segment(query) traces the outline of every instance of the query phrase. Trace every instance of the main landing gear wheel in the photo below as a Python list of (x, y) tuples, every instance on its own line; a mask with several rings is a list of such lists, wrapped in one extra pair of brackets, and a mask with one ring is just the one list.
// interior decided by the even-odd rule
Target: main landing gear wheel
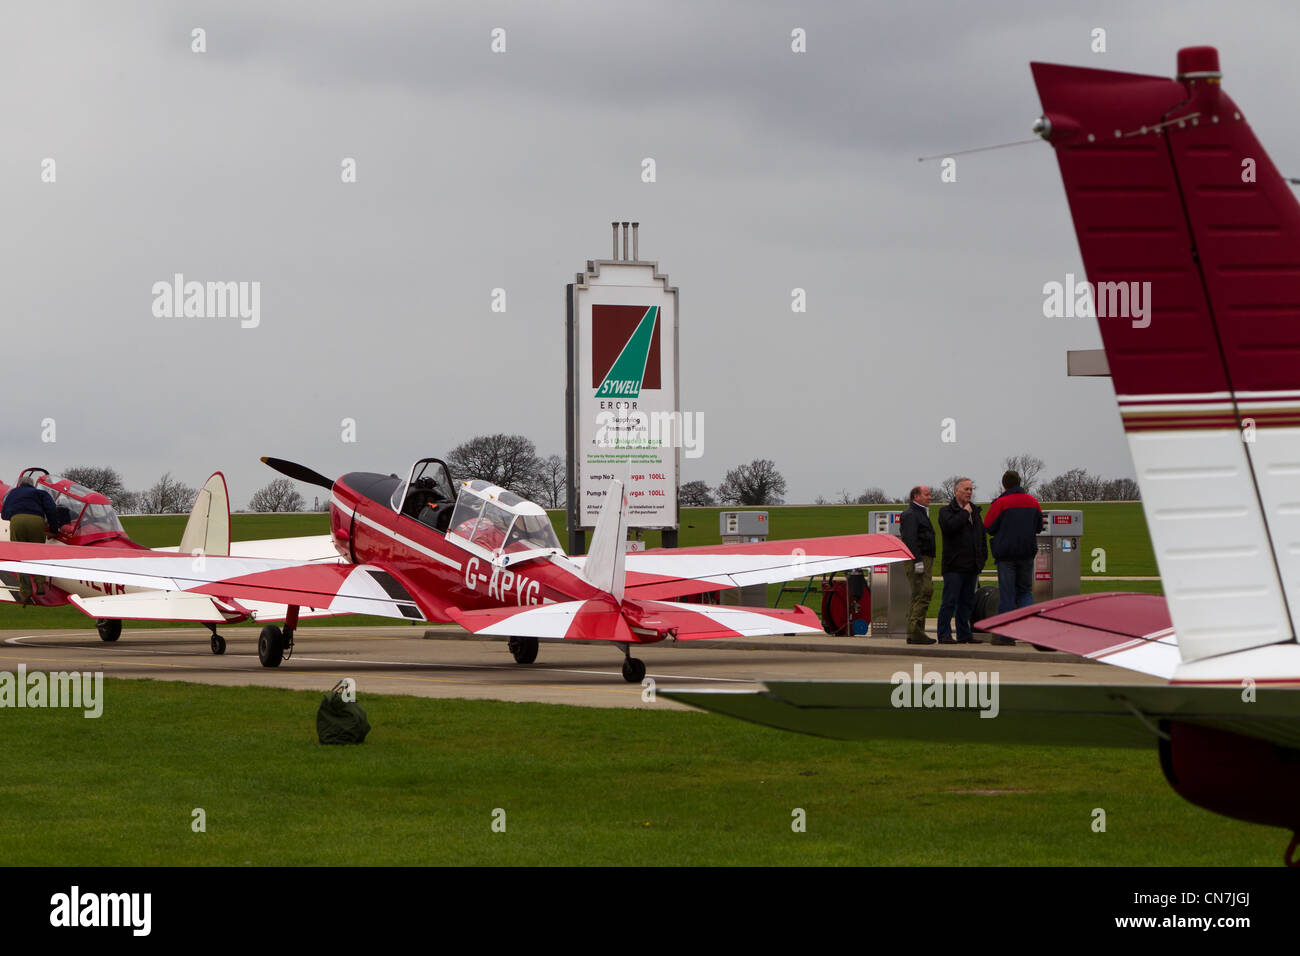
[(508, 642), (508, 648), (514, 657), (515, 661), (520, 664), (531, 664), (537, 659), (539, 643), (537, 638), (519, 637), (511, 637)]
[(122, 621), (119, 619), (96, 619), (96, 627), (99, 635), (102, 641), (111, 643), (117, 641), (121, 635), (122, 629)]
[(646, 666), (644, 662), (638, 659), (628, 656), (624, 661), (622, 667), (622, 674), (625, 680), (630, 683), (640, 683), (645, 676), (646, 670)]
[(215, 625), (210, 623), (205, 625), (211, 633), (210, 644), (211, 651), (215, 655), (221, 655), (225, 653), (227, 645), (225, 639), (217, 633)]
[(275, 625), (266, 625), (260, 632), (258, 643), (258, 654), (260, 663), (265, 667), (271, 668), (278, 667), (283, 660), (286, 643), (284, 635), (280, 628)]

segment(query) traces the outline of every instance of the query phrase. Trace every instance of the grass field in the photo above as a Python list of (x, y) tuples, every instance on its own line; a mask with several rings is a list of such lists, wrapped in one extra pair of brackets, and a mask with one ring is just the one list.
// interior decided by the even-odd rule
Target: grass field
[[(1181, 801), (1165, 783), (1154, 751), (837, 742), (790, 734), (704, 714), (360, 695), (374, 730), (360, 747), (322, 747), (315, 740), (314, 717), (320, 694), (264, 688), (234, 688), (137, 680), (108, 680), (102, 717), (91, 720), (72, 710), (5, 710), (0, 858), (7, 865), (535, 864), (755, 865), (1277, 865), (1286, 841), (1283, 831), (1226, 820)], [(190, 829), (194, 807), (206, 811), (206, 833)], [(1106, 833), (1091, 830), (1095, 807), (1106, 811)], [(806, 833), (792, 832), (794, 809), (806, 811)], [(490, 829), (496, 808), (505, 810), (506, 833)]]
[[(1085, 579), (1094, 573), (1110, 576), (1150, 576), (1158, 574), (1140, 503), (1070, 503), (1044, 506), (1084, 511), (1083, 592), (1123, 591), (1163, 594), (1159, 582), (1115, 581), (1094, 583)], [(868, 512), (888, 509), (884, 506), (827, 506), (785, 506), (768, 508), (773, 540), (865, 532), (868, 528)], [(233, 514), (232, 537), (237, 540), (328, 534), (328, 515), (318, 513), (282, 514)], [(84, 628), (94, 624), (74, 608), (35, 609), (0, 603), (0, 628)], [(121, 519), (130, 538), (148, 547), (174, 546), (179, 540), (187, 517), (183, 515), (129, 516)], [(683, 508), (678, 543), (682, 547), (718, 543), (719, 513), (724, 510), (766, 510), (756, 509)], [(567, 542), (563, 511), (551, 511), (551, 519), (562, 542)], [(353, 617), (346, 619), (355, 624), (394, 624), (391, 618)], [(1092, 571), (1095, 547), (1105, 551), (1105, 570)], [(937, 582), (928, 617), (937, 615), (942, 589)], [(128, 628), (173, 626), (171, 622), (128, 622)], [(809, 606), (820, 610), (820, 593), (816, 584), (808, 597)], [(780, 584), (768, 586), (768, 606), (776, 606)], [(304, 626), (338, 624), (338, 618), (304, 620)], [(648, 547), (658, 547), (661, 535), (651, 531), (645, 535)], [(779, 606), (792, 607), (801, 595), (786, 593)], [(930, 510), (936, 528), (938, 507)]]

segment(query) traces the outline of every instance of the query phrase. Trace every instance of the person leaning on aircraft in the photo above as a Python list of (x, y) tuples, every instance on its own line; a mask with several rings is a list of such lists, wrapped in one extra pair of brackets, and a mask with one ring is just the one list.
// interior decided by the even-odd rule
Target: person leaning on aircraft
[(907, 643), (912, 644), (933, 644), (936, 640), (925, 633), (925, 621), (933, 591), (932, 566), (936, 551), (934, 528), (930, 521), (928, 508), (932, 497), (931, 488), (922, 485), (911, 488), (909, 504), (900, 517), (900, 537), (917, 561), (907, 567), (911, 598), (908, 620)]
[[(42, 543), (46, 540), (47, 528), (56, 529), (59, 525), (54, 499), (44, 490), (36, 487), (34, 477), (30, 474), (24, 474), (17, 486), (10, 490), (0, 507), (0, 519), (9, 521), (9, 538), (15, 542)], [(33, 579), (29, 575), (19, 574), (21, 603), (32, 603)], [(45, 577), (36, 576), (34, 585), (36, 595), (43, 595), (45, 591)]]

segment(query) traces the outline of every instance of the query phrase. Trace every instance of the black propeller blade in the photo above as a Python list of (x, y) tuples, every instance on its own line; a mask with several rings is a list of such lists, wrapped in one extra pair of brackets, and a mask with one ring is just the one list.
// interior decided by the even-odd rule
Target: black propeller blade
[(334, 484), (332, 480), (311, 469), (299, 464), (281, 459), (263, 456), (260, 460), (287, 477), (307, 483), (317, 485), (331, 491)]

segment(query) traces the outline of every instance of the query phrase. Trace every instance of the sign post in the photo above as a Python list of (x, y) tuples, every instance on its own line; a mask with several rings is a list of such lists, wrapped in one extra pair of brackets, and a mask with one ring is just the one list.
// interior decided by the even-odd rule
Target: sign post
[[(679, 405), (678, 356), (678, 292), (654, 262), (638, 260), (638, 223), (622, 222), (622, 258), (619, 254), (619, 224), (615, 222), (611, 260), (588, 260), (586, 267), (566, 289), (566, 323), (568, 378), (566, 392), (567, 502), (568, 547), (571, 554), (585, 553), (585, 530), (594, 527), (612, 479), (622, 480), (628, 499), (628, 528), (663, 531), (663, 546), (675, 547), (679, 525), (678, 496), (682, 420)], [(633, 244), (632, 258), (628, 258), (629, 225)]]

